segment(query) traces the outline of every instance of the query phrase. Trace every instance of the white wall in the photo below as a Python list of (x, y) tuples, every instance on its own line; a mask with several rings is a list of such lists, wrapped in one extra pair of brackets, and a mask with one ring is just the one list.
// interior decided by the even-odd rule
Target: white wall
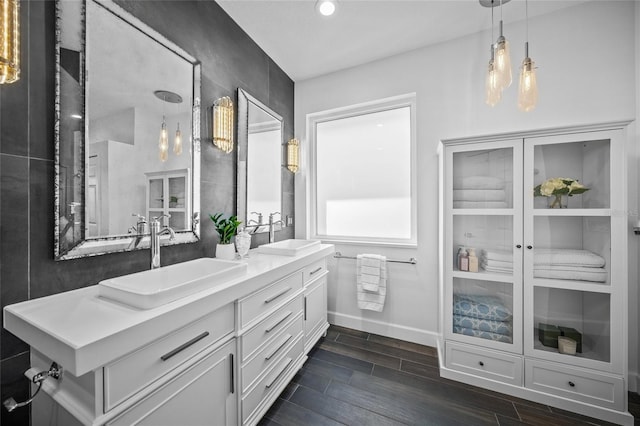
[[(306, 114), (412, 92), (417, 92), (418, 186), (418, 250), (383, 247), (364, 247), (340, 244), (335, 248), (348, 255), (360, 252), (375, 252), (402, 259), (415, 255), (419, 262), (416, 266), (391, 264), (386, 309), (380, 314), (357, 310), (355, 302), (355, 262), (351, 260), (332, 260), (330, 265), (329, 308), (332, 312), (332, 322), (386, 335), (434, 345), (438, 329), (438, 167), (437, 146), (440, 139), (632, 119), (637, 118), (638, 103), (636, 73), (639, 54), (635, 45), (639, 15), (632, 1), (594, 1), (567, 8), (552, 15), (537, 17), (529, 22), (530, 55), (538, 67), (539, 103), (534, 112), (522, 113), (516, 107), (517, 78), (504, 95), (501, 103), (492, 108), (484, 105), (484, 78), (491, 35), (486, 32), (436, 45), (350, 69), (295, 83), (295, 135), (302, 140), (303, 159), (307, 155), (305, 122)], [(638, 273), (636, 264), (638, 239), (630, 236), (630, 258), (631, 316), (630, 370), (637, 373), (637, 331)], [(296, 177), (296, 231), (298, 238), (307, 236), (306, 163)], [(629, 142), (630, 154), (629, 211), (637, 216), (638, 177), (634, 170), (638, 163), (636, 145), (640, 139), (636, 126), (631, 126)], [(514, 72), (523, 58), (524, 22), (506, 22), (504, 32), (511, 43)], [(529, 7), (532, 12), (536, 6), (533, 1)]]

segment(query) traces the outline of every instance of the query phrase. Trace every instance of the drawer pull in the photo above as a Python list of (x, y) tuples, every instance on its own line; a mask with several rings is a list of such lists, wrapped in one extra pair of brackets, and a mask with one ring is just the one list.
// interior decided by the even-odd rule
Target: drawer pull
[(230, 393), (233, 394), (235, 393), (235, 384), (234, 375), (235, 377), (234, 370), (234, 353), (230, 354)]
[(311, 273), (310, 271), (310, 276), (313, 275), (318, 272), (322, 270), (323, 268), (321, 267), (323, 266), (319, 267), (313, 271)]
[(484, 366), (484, 362), (483, 361), (479, 361), (479, 365), (482, 366)]
[(278, 293), (266, 299), (264, 303), (268, 303), (267, 304), (273, 301), (291, 290), (291, 287), (287, 287)]
[(292, 338), (292, 334), (287, 334), (287, 335), (283, 341), (277, 345), (277, 347), (270, 352), (270, 353), (265, 356), (265, 360), (269, 360)]
[(194, 344), (208, 336), (210, 332), (206, 331), (187, 342), (160, 357), (162, 361), (166, 361)]
[(269, 327), (265, 330), (266, 334), (270, 332), (288, 318), (292, 313), (292, 311), (288, 311), (284, 316)]
[(307, 298), (305, 295), (304, 300), (304, 321), (307, 321)]
[(570, 387), (575, 387), (575, 383), (571, 381), (568, 382), (568, 383)]
[(287, 358), (285, 365), (283, 367), (277, 375), (275, 375), (275, 377), (265, 385), (266, 388), (270, 388), (278, 379), (283, 373), (285, 371), (292, 361), (292, 358)]

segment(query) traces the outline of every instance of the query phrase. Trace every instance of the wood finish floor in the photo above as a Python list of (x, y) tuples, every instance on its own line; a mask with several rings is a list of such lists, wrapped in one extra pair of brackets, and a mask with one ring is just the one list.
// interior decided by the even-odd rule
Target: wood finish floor
[[(364, 425), (368, 426), (411, 425), (605, 425), (609, 423), (495, 392), (440, 378), (436, 349), (341, 327), (331, 326), (326, 337), (312, 350), (305, 365), (262, 419), (260, 426)], [(635, 425), (640, 426), (640, 396), (630, 393), (630, 410), (636, 418)]]

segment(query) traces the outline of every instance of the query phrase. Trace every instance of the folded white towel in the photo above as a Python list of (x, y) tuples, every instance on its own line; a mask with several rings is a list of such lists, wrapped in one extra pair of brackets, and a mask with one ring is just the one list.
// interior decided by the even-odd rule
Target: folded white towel
[(502, 189), (453, 189), (453, 201), (505, 201), (506, 197), (505, 191)]
[(607, 278), (607, 271), (603, 268), (577, 268), (570, 270), (564, 267), (566, 269), (544, 269), (534, 268), (533, 275), (537, 278), (559, 279), (564, 280), (573, 280), (595, 282), (606, 282)]
[(483, 269), (487, 272), (492, 272), (504, 274), (512, 274), (513, 272), (513, 268), (500, 268), (496, 267), (484, 266)]
[(508, 203), (503, 201), (453, 201), (453, 208), (509, 208)]
[(481, 265), (485, 266), (501, 268), (513, 269), (513, 262), (508, 262), (491, 259), (487, 259), (483, 258), (481, 260)]
[[(359, 308), (381, 312), (383, 309), (386, 296), (386, 283), (387, 279), (386, 260), (386, 256), (376, 255), (370, 255), (365, 254), (357, 256), (356, 266), (357, 270), (356, 276), (357, 294), (357, 303)], [(377, 269), (378, 275), (366, 273), (363, 273), (365, 259), (374, 259), (378, 261), (379, 265)], [(366, 266), (367, 271), (371, 272), (371, 268), (375, 268), (372, 266)]]
[(534, 254), (534, 265), (576, 266), (599, 268), (605, 266), (605, 259), (594, 253), (586, 250), (574, 249), (535, 249)]
[(502, 178), (487, 176), (468, 176), (464, 177), (458, 176), (454, 178), (454, 189), (505, 189), (504, 181)]
[(483, 249), (480, 254), (483, 258), (488, 260), (490, 259), (500, 261), (508, 262), (513, 263), (513, 252), (509, 251), (500, 250), (492, 249)]

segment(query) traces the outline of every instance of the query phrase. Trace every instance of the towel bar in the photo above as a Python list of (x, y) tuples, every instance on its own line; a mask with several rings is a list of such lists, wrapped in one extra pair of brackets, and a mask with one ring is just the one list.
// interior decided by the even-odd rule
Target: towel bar
[[(408, 260), (401, 260), (387, 259), (387, 262), (397, 263), (412, 264), (417, 264), (417, 259), (413, 257), (412, 257)], [(335, 252), (333, 257), (335, 258), (352, 259), (358, 259), (354, 256), (345, 256), (340, 253), (342, 252)]]

